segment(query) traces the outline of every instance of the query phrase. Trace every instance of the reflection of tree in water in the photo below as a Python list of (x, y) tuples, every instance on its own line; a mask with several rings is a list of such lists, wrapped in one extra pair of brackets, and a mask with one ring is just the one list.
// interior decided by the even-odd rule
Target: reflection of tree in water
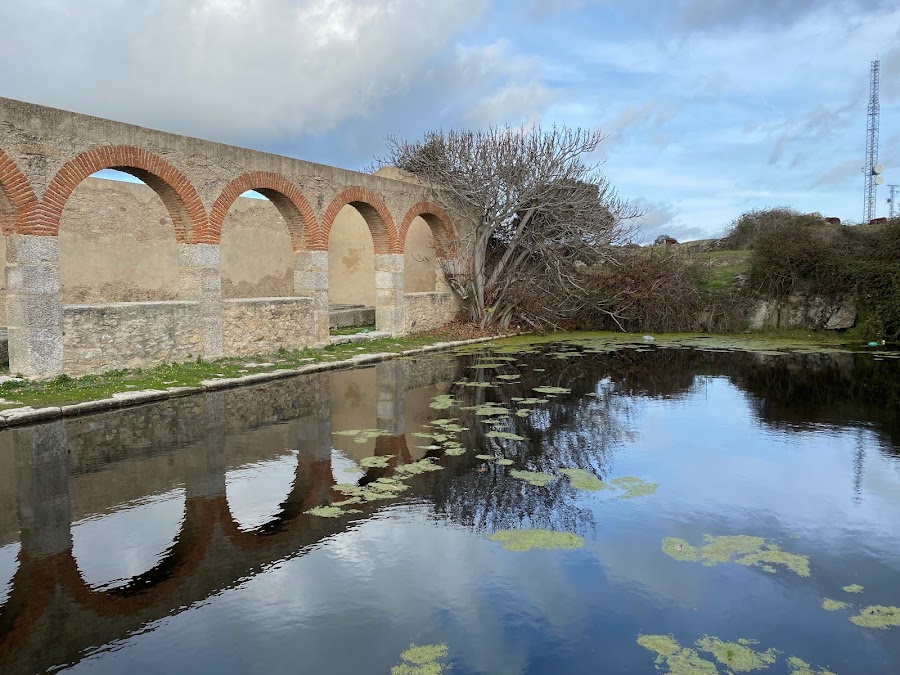
[[(545, 397), (549, 402), (534, 406), (529, 418), (510, 416), (502, 426), (489, 426), (471, 410), (452, 411), (469, 430), (460, 439), (468, 447), (477, 448), (452, 464), (453, 480), (435, 480), (432, 496), (437, 511), (460, 523), (484, 531), (528, 526), (575, 531), (594, 526), (590, 511), (577, 506), (575, 493), (564, 478), (544, 487), (536, 487), (509, 477), (507, 468), (474, 459), (475, 454), (496, 454), (514, 460), (517, 468), (549, 472), (565, 467), (583, 468), (602, 478), (607, 477), (615, 449), (634, 435), (636, 405), (641, 398), (685, 398), (695, 391), (706, 377), (725, 377), (748, 395), (748, 402), (762, 422), (782, 429), (800, 431), (816, 424), (873, 427), (886, 441), (887, 452), (899, 455), (900, 423), (900, 361), (874, 361), (870, 355), (833, 353), (772, 356), (747, 352), (726, 353), (681, 349), (622, 350), (617, 353), (551, 356), (557, 344), (523, 358), (527, 366), (510, 365), (488, 370), (467, 370), (470, 380), (496, 382), (496, 388), (475, 388), (456, 385), (451, 393), (467, 407), (490, 403), (513, 409), (517, 407), (512, 398)], [(549, 385), (572, 389), (571, 393), (551, 397), (533, 392), (534, 387)], [(495, 428), (525, 437), (525, 442), (491, 438), (485, 435)], [(511, 382), (494, 379), (500, 374), (519, 374), (522, 379)], [(485, 353), (476, 360), (491, 361)]]

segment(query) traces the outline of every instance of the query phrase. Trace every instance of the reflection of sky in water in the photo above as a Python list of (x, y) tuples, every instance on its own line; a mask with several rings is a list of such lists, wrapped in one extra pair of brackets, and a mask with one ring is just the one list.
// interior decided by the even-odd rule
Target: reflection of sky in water
[(20, 547), (20, 543), (14, 543), (0, 547), (0, 606), (8, 600), (11, 589), (11, 583), (17, 569), (17, 558)]
[(158, 495), (148, 497), (114, 512), (77, 522), (72, 525), (73, 553), (82, 576), (88, 585), (95, 588), (112, 588), (124, 585), (130, 579), (155, 567), (177, 538), (184, 518), (185, 504), (185, 490), (180, 488)]
[(337, 449), (332, 449), (331, 454), (331, 462), (332, 476), (335, 482), (339, 484), (346, 483), (354, 483), (361, 479), (365, 474), (358, 463), (348, 457), (341, 451)]
[(235, 521), (243, 531), (253, 530), (272, 520), (280, 511), (280, 506), (291, 492), (297, 468), (298, 460), (297, 450), (290, 450), (283, 456), (277, 459), (246, 465), (226, 473), (226, 493), (230, 510)]
[[(900, 470), (879, 448), (875, 433), (865, 428), (811, 427), (801, 432), (775, 429), (759, 421), (744, 395), (725, 378), (706, 378), (684, 398), (633, 399), (630, 427), (636, 432), (620, 438), (609, 476), (637, 476), (661, 484), (655, 496), (622, 501), (609, 492), (572, 495), (593, 513), (596, 527), (580, 551), (513, 553), (438, 515), (424, 503), (392, 507), (319, 544), (313, 551), (285, 561), (188, 611), (161, 622), (153, 632), (125, 641), (119, 650), (96, 657), (74, 668), (102, 673), (159, 671), (176, 662), (186, 671), (283, 672), (285, 663), (296, 664), (297, 673), (386, 673), (409, 643), (447, 642), (455, 673), (639, 672), (653, 672), (652, 656), (634, 643), (640, 633), (674, 633), (685, 646), (707, 633), (727, 639), (749, 638), (840, 673), (895, 673), (900, 660), (896, 631), (872, 631), (853, 626), (847, 612), (827, 613), (819, 607), (824, 596), (861, 604), (900, 604)], [(811, 556), (812, 578), (732, 565), (710, 567), (674, 561), (663, 554), (659, 544), (665, 536), (680, 536), (699, 544), (705, 534), (755, 534), (777, 541), (785, 550)], [(352, 462), (335, 451), (331, 456), (336, 480)], [(840, 589), (851, 582), (866, 586), (863, 596), (847, 597)], [(269, 487), (260, 470), (257, 489), (281, 496), (288, 487)]]

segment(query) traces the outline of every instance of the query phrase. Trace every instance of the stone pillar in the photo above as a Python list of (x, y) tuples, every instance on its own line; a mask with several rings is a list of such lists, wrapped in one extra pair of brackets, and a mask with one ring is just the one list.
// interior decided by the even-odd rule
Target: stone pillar
[(399, 336), (405, 334), (404, 272), (404, 254), (375, 254), (376, 295), (376, 330)]
[(11, 235), (6, 238), (7, 250), (6, 278), (10, 372), (30, 378), (53, 378), (63, 373), (63, 314), (60, 298), (60, 283), (58, 238), (54, 236)]
[(407, 387), (406, 368), (407, 362), (399, 360), (391, 360), (376, 364), (377, 403), (376, 401), (377, 428), (388, 431), (394, 436), (402, 436), (406, 433), (405, 418), (405, 399)]
[(39, 559), (66, 551), (72, 547), (69, 487), (69, 460), (66, 429), (63, 420), (37, 426), (18, 428), (12, 431), (15, 447), (17, 496), (23, 554)]
[(294, 253), (294, 294), (301, 297), (310, 297), (313, 301), (312, 307), (313, 315), (312, 325), (313, 329), (310, 338), (311, 344), (317, 346), (329, 344), (328, 266), (328, 251), (300, 251)]
[(223, 309), (222, 302), (219, 246), (215, 244), (179, 244), (180, 299), (197, 301), (199, 305), (197, 317), (202, 357), (206, 359), (214, 359), (223, 356)]

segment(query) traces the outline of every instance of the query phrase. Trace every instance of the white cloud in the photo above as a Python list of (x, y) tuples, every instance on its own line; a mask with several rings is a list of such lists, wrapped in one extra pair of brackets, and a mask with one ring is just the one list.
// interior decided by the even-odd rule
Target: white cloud
[(411, 87), (434, 55), (440, 52), (463, 26), (477, 19), (487, 6), (487, 0), (299, 0), (188, 0), (176, 3), (135, 3), (118, 0), (87, 0), (71, 5), (48, 0), (36, 0), (0, 9), (0, 61), (17, 65), (0, 73), (0, 91), (7, 96), (206, 137), (254, 143), (328, 131), (347, 119), (366, 117), (381, 101)]

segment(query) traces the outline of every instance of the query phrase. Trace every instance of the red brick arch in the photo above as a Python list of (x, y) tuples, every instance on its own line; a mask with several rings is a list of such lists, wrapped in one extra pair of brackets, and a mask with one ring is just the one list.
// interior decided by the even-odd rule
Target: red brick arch
[(410, 226), (416, 217), (421, 217), (428, 224), (433, 236), (437, 257), (444, 259), (457, 256), (457, 238), (455, 229), (448, 213), (440, 207), (430, 202), (422, 201), (413, 205), (407, 212), (402, 222), (399, 232), (401, 250), (405, 250), (406, 239)]
[(164, 203), (173, 222), (176, 238), (179, 243), (217, 243), (209, 228), (205, 209), (194, 187), (182, 172), (160, 157), (144, 149), (130, 146), (105, 146), (91, 149), (81, 153), (63, 165), (51, 182), (38, 208), (18, 227), (21, 234), (57, 236), (64, 207), (74, 190), (85, 178), (102, 169), (115, 169), (129, 174), (143, 181), (158, 194)]
[(3, 235), (10, 235), (30, 216), (37, 206), (38, 201), (32, 188), (27, 178), (14, 161), (0, 148), (0, 229)]
[(373, 241), (375, 254), (398, 253), (402, 251), (394, 222), (385, 204), (377, 194), (365, 188), (359, 187), (352, 187), (344, 190), (335, 197), (329, 205), (323, 217), (321, 230), (322, 238), (319, 250), (327, 250), (330, 230), (339, 211), (346, 205), (353, 206), (367, 222)]
[(210, 230), (215, 236), (218, 244), (228, 211), (239, 196), (249, 190), (254, 190), (266, 197), (275, 205), (287, 224), (294, 252), (306, 250), (321, 239), (314, 211), (299, 188), (281, 175), (267, 172), (248, 172), (229, 182), (216, 199), (210, 213)]

